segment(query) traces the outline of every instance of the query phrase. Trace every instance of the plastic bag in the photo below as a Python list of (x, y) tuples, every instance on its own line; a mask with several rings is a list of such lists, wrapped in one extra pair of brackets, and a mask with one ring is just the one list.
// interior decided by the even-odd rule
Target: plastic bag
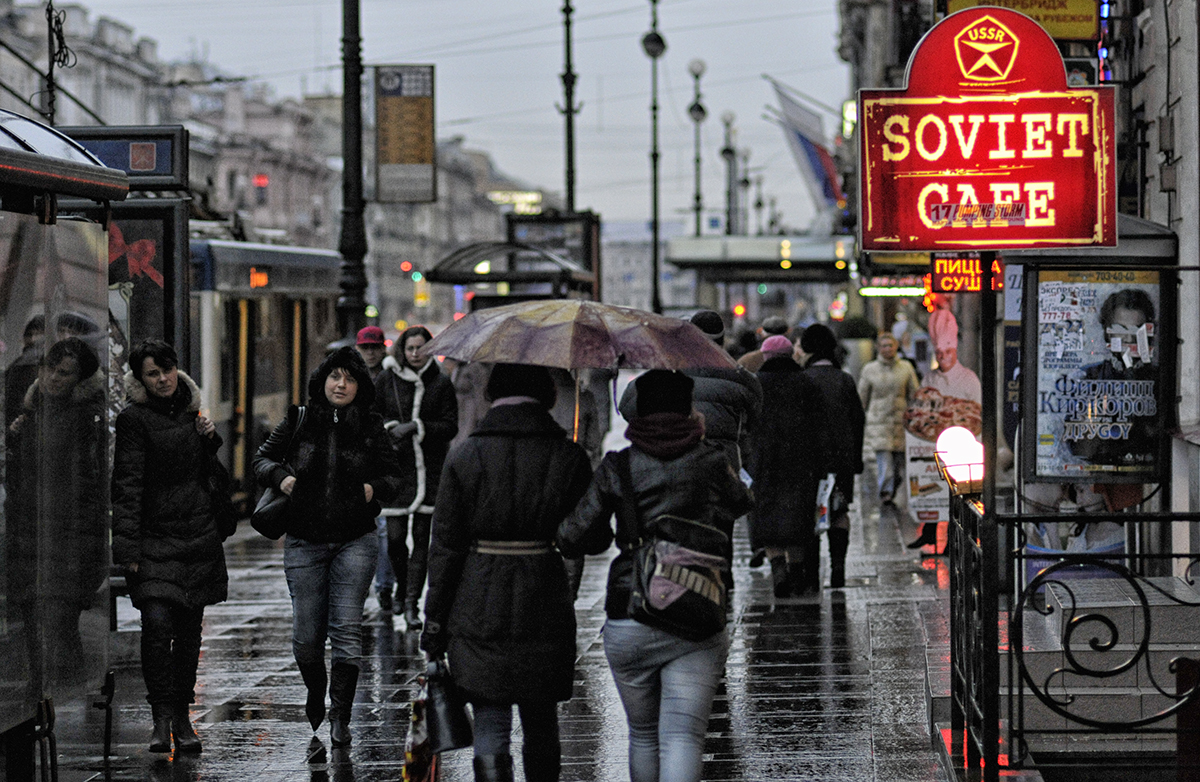
[(429, 740), (426, 710), (428, 691), (424, 677), (418, 677), (420, 688), (417, 695), (411, 703), (411, 715), (409, 728), (406, 740), (402, 778), (406, 782), (438, 782), (440, 775), (438, 756), (433, 753)]
[(836, 479), (836, 473), (828, 473), (826, 477), (819, 481), (817, 491), (817, 513), (816, 530), (817, 534), (827, 532), (831, 524), (833, 512), (831, 504), (834, 498)]

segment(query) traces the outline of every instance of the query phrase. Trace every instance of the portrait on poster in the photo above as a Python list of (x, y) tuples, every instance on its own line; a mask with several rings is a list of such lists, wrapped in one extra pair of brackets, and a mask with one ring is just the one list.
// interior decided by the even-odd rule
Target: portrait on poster
[(1040, 270), (1036, 282), (1036, 397), (1034, 401), (1035, 479), (1079, 479), (1094, 482), (1156, 482), (1161, 465), (1164, 412), (1162, 365), (1159, 354), (1162, 301), (1160, 274), (1156, 271), (1080, 271)]

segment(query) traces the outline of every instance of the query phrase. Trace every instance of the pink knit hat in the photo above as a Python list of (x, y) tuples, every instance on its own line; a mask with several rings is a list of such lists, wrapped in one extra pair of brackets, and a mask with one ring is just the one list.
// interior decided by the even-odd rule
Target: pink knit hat
[(780, 335), (774, 335), (767, 338), (763, 343), (760, 350), (765, 354), (776, 355), (783, 355), (792, 353), (793, 347), (791, 342), (787, 337)]

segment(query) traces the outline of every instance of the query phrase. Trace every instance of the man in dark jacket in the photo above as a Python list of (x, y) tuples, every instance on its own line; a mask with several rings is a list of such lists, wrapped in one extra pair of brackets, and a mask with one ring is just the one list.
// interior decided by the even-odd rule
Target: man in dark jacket
[[(736, 472), (742, 469), (748, 456), (750, 433), (758, 420), (762, 405), (762, 388), (757, 378), (743, 367), (732, 369), (696, 369), (683, 372), (694, 380), (693, 399), (694, 408), (704, 417), (705, 438), (721, 447)], [(725, 330), (720, 314), (710, 310), (700, 310), (690, 320), (718, 345), (723, 345)], [(628, 421), (637, 416), (637, 383), (630, 383), (620, 401), (619, 411)]]

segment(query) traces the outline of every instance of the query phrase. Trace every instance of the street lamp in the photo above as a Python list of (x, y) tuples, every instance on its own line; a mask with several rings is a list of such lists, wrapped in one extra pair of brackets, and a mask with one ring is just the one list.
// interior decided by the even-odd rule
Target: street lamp
[(657, 0), (650, 0), (651, 8), (651, 30), (642, 38), (642, 46), (646, 54), (651, 60), (651, 75), (652, 87), (650, 111), (651, 115), (651, 158), (652, 253), (651, 308), (653, 312), (661, 314), (662, 308), (659, 287), (659, 159), (658, 132), (658, 94), (657, 61), (666, 51), (666, 42), (657, 30)]
[(701, 236), (702, 218), (701, 165), (701, 123), (706, 119), (707, 111), (701, 101), (700, 80), (706, 69), (706, 63), (701, 59), (694, 59), (688, 64), (688, 69), (694, 80), (694, 100), (688, 109), (689, 114), (694, 123), (695, 177), (694, 209), (695, 215), (695, 237)]
[(732, 127), (736, 115), (731, 111), (726, 111), (720, 116), (725, 128), (724, 145), (721, 151), (721, 156), (725, 160), (727, 168), (726, 175), (726, 220), (725, 233), (732, 236), (735, 232), (736, 202), (737, 195), (736, 152), (733, 146), (733, 132)]

